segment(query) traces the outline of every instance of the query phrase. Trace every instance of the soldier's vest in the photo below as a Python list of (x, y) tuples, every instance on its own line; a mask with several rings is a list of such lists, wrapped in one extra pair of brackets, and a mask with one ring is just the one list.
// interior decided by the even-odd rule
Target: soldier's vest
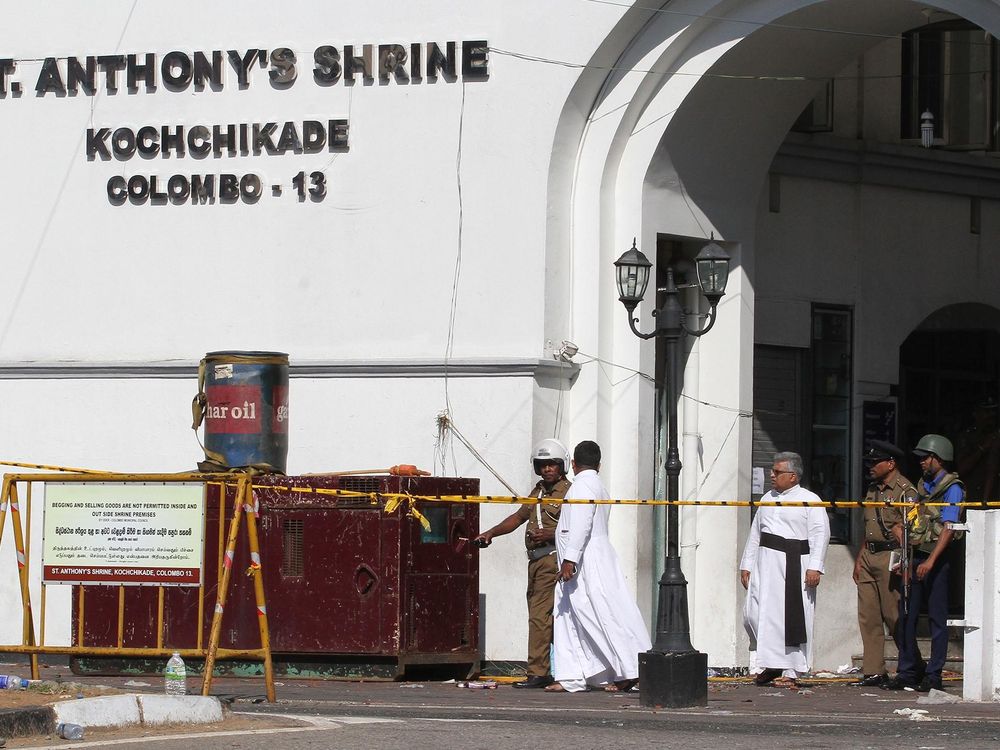
[[(946, 474), (931, 493), (926, 490), (924, 482), (918, 480), (917, 487), (919, 502), (908, 509), (906, 513), (910, 545), (931, 552), (945, 527), (945, 523), (941, 521), (941, 506), (927, 504), (940, 502), (948, 488), (956, 484), (962, 488), (964, 501), (964, 485), (959, 478), (957, 473)], [(954, 540), (961, 538), (963, 531), (954, 530), (953, 535)]]

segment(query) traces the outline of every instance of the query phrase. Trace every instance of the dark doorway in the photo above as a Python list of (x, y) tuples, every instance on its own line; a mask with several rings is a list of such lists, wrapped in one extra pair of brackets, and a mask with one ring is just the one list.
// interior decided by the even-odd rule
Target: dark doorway
[[(990, 484), (994, 495), (997, 489), (996, 481), (987, 475), (986, 463), (971, 464), (972, 456), (997, 432), (996, 405), (1000, 396), (1000, 333), (996, 330), (967, 330), (916, 330), (906, 340), (900, 349), (900, 377), (901, 447), (908, 450), (926, 433), (939, 433), (949, 438), (955, 446), (955, 465), (968, 467), (962, 474), (969, 500), (982, 500), (985, 487)], [(917, 476), (917, 465), (913, 463), (906, 467), (912, 477)]]
[[(1000, 462), (989, 460), (990, 452), (981, 450), (983, 446), (995, 446), (1000, 456), (999, 418), (997, 404), (1000, 399), (1000, 310), (984, 305), (964, 304), (944, 308), (928, 318), (906, 339), (900, 349), (900, 447), (909, 452), (923, 434), (940, 433), (951, 440), (955, 449), (955, 466), (966, 484), (967, 501), (994, 500), (1000, 489)], [(964, 612), (964, 541), (952, 545), (953, 574), (951, 584), (950, 611), (954, 617)], [(919, 466), (911, 459), (904, 468), (906, 476), (915, 481), (919, 479)]]

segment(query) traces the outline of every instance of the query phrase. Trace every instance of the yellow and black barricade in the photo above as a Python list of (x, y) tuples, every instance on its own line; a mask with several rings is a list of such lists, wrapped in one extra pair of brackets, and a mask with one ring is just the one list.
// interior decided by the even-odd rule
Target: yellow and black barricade
[[(273, 669), (252, 483), (252, 473), (224, 473), (134, 474), (74, 470), (63, 473), (27, 473), (5, 474), (0, 492), (0, 543), (6, 526), (6, 514), (10, 511), (22, 605), (22, 641), (20, 645), (0, 645), (0, 651), (29, 655), (32, 679), (39, 679), (38, 654), (67, 654), (74, 657), (167, 658), (176, 650), (182, 657), (204, 659), (204, 668), (201, 695), (209, 695), (216, 661), (220, 659), (246, 659), (262, 661), (268, 702), (275, 702)], [(46, 585), (42, 585), (37, 628), (34, 620), (29, 587), (32, 489), (36, 484), (59, 483), (169, 484), (174, 483), (203, 484), (202, 521), (207, 515), (211, 486), (219, 487), (218, 532), (216, 540), (203, 539), (203, 556), (216, 552), (215, 604), (209, 631), (208, 644), (204, 643), (206, 568), (203, 557), (200, 581), (197, 586), (197, 635), (194, 643), (165, 645), (164, 584), (157, 585), (155, 646), (135, 646), (126, 643), (125, 627), (126, 584), (118, 583), (116, 646), (87, 646), (84, 623), (88, 588), (97, 585), (107, 587), (107, 583), (77, 584), (75, 629), (75, 646), (46, 645), (45, 630)], [(246, 538), (250, 559), (247, 575), (252, 577), (260, 638), (260, 649), (224, 649), (220, 644), (226, 601), (231, 585), (237, 544), (244, 515), (246, 519)], [(232, 488), (232, 515), (226, 530), (226, 506)], [(24, 467), (59, 471), (58, 467), (18, 464)], [(25, 506), (22, 513), (20, 490), (23, 484)]]

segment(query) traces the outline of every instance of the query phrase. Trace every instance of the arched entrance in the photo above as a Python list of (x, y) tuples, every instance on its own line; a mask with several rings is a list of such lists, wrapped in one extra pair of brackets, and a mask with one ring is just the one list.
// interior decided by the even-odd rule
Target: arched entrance
[[(701, 340), (684, 373), (686, 402), (694, 418), (682, 417), (681, 432), (692, 435), (696, 450), (684, 450), (682, 483), (701, 499), (748, 499), (752, 474), (755, 345), (774, 347), (801, 365), (795, 379), (813, 403), (790, 420), (803, 438), (793, 448), (844, 467), (826, 491), (843, 500), (859, 490), (863, 403), (891, 401), (899, 383), (896, 331), (907, 331), (926, 311), (959, 299), (990, 301), (996, 293), (980, 282), (996, 262), (953, 220), (976, 190), (948, 189), (958, 200), (945, 206), (937, 192), (942, 183), (913, 185), (925, 167), (922, 153), (899, 154), (898, 112), (869, 120), (859, 102), (867, 95), (868, 115), (880, 106), (891, 111), (900, 84), (872, 91), (862, 70), (844, 85), (842, 73), (873, 48), (927, 23), (926, 6), (909, 0), (733, 3), (691, 3), (691, 16), (634, 6), (593, 57), (564, 109), (554, 143), (549, 182), (548, 265), (571, 270), (547, 284), (546, 331), (568, 331), (577, 344), (615, 366), (646, 374), (660, 371), (655, 349), (634, 339), (615, 297), (610, 265), (635, 237), (649, 257), (667, 240), (684, 248), (715, 237), (731, 250), (735, 269), (713, 333)], [(682, 512), (682, 557), (692, 592), (692, 638), (719, 665), (741, 661), (743, 632), (737, 616), (743, 592), (730, 585), (750, 512), (722, 517), (703, 507)], [(607, 479), (622, 496), (649, 497), (660, 458), (651, 448), (655, 426), (656, 386), (626, 375), (611, 377), (594, 368), (581, 373), (572, 395), (573, 430), (595, 435), (610, 451)], [(829, 78), (856, 91), (849, 127), (828, 137), (788, 138), (789, 129)], [(635, 557), (637, 588), (653, 585), (659, 552), (650, 547), (648, 529), (639, 524), (615, 540)], [(936, 4), (1000, 34), (1000, 9), (993, 2), (940, 2)], [(845, 342), (823, 379), (818, 342), (834, 337), (816, 329), (822, 318), (844, 317)], [(829, 577), (823, 599), (841, 614), (856, 594), (850, 576)], [(841, 617), (818, 647), (840, 656), (857, 629)], [(848, 569), (853, 549), (844, 543), (830, 569)], [(648, 331), (653, 294), (635, 312)], [(817, 438), (837, 431), (836, 456)], [(964, 275), (975, 282), (957, 291), (950, 280)], [(893, 70), (871, 72), (871, 80), (893, 80)], [(920, 267), (919, 285), (900, 276)], [(821, 410), (837, 396), (836, 414)], [(882, 57), (899, 62), (894, 49)], [(881, 140), (887, 149), (868, 148)]]
[[(954, 466), (965, 483), (967, 501), (996, 499), (1000, 481), (1000, 441), (997, 406), (1000, 389), (1000, 309), (986, 305), (963, 302), (942, 308), (926, 318), (906, 339), (900, 348), (900, 445), (908, 450), (927, 432), (948, 436), (955, 448)], [(964, 539), (952, 543), (948, 552), (952, 561), (949, 609), (951, 616), (961, 616), (964, 611), (965, 543)], [(916, 481), (921, 472), (912, 460), (906, 474)]]
[[(997, 437), (997, 404), (1000, 399), (1000, 310), (987, 305), (967, 303), (942, 308), (926, 318), (906, 339), (900, 348), (900, 446), (913, 447), (922, 435), (931, 432), (942, 434), (951, 439), (955, 447), (955, 465), (963, 479), (969, 500), (995, 500), (999, 490), (995, 453), (1000, 447)], [(912, 477), (918, 473), (910, 466)]]

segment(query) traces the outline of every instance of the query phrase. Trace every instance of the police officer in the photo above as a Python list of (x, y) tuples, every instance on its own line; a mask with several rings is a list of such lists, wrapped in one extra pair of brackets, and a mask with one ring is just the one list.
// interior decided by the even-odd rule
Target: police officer
[[(554, 594), (558, 573), (555, 539), (555, 531), (562, 503), (540, 502), (532, 505), (524, 504), (498, 524), (476, 537), (476, 541), (482, 546), (488, 546), (494, 537), (509, 534), (527, 521), (525, 538), (528, 560), (527, 604), (528, 608), (528, 646), (527, 679), (513, 684), (515, 688), (544, 688), (553, 682), (550, 667)], [(534, 472), (541, 477), (528, 495), (539, 498), (562, 499), (571, 485), (566, 476), (569, 465), (569, 452), (562, 443), (554, 439), (545, 439), (538, 443), (532, 455)]]
[(902, 542), (902, 508), (892, 504), (915, 501), (917, 490), (898, 470), (906, 454), (890, 442), (873, 440), (863, 458), (871, 480), (864, 501), (864, 539), (855, 561), (853, 576), (858, 592), (858, 622), (863, 644), (863, 675), (858, 685), (868, 687), (882, 686), (888, 679), (884, 657), (885, 637), (884, 625), (890, 635), (895, 634), (899, 607), (900, 577), (889, 570), (892, 550), (899, 549)]
[[(890, 689), (912, 688), (924, 692), (942, 687), (941, 674), (946, 659), (948, 642), (947, 620), (950, 562), (947, 546), (962, 533), (949, 527), (959, 522), (965, 493), (959, 474), (948, 471), (954, 456), (952, 442), (937, 433), (922, 436), (913, 452), (919, 459), (923, 475), (917, 486), (918, 503), (906, 511), (907, 534), (911, 552), (909, 596), (901, 599), (896, 641), (899, 652), (898, 674), (884, 686)], [(917, 641), (917, 623), (921, 608), (926, 604), (931, 638), (930, 658), (926, 663), (920, 653)], [(934, 503), (949, 503), (942, 507)]]

